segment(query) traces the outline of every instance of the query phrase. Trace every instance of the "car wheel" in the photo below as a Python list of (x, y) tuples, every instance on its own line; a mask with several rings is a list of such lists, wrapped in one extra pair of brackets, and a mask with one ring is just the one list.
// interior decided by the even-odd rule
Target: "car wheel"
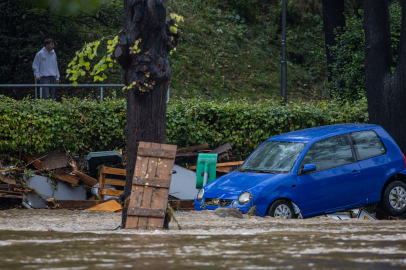
[(277, 218), (281, 218), (290, 219), (295, 218), (294, 210), (292, 204), (289, 200), (283, 199), (279, 199), (272, 203), (272, 204), (269, 208), (267, 214), (267, 216), (269, 216)]
[(391, 183), (386, 187), (386, 188), (383, 195), (383, 199), (381, 203), (383, 207), (383, 210), (392, 216), (399, 216), (405, 213), (406, 211), (406, 184), (403, 182), (399, 181), (395, 181)]

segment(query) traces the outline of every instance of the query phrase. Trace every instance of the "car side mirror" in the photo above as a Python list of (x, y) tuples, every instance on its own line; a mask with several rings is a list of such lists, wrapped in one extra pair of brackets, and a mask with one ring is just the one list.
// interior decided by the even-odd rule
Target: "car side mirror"
[(314, 164), (305, 164), (302, 170), (303, 173), (308, 172), (315, 171), (316, 169), (316, 165)]

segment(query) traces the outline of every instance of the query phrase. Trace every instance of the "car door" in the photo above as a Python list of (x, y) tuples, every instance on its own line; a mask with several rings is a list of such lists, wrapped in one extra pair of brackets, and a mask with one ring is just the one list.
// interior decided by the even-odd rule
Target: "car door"
[[(309, 214), (345, 206), (356, 203), (361, 199), (363, 192), (363, 186), (361, 170), (360, 166), (356, 161), (354, 150), (351, 144), (349, 135), (345, 134), (328, 138), (315, 143), (307, 152), (302, 161), (299, 167), (298, 176), (301, 209), (304, 214)], [(302, 174), (301, 170), (305, 164), (316, 164), (316, 170)]]
[(357, 157), (358, 163), (359, 163), (363, 173), (364, 187), (364, 193), (369, 203), (378, 202), (381, 198), (381, 181), (389, 171), (393, 170), (393, 163), (392, 163), (389, 155), (387, 155), (387, 150), (380, 138), (373, 129), (368, 131), (364, 131), (352, 133), (351, 137)]

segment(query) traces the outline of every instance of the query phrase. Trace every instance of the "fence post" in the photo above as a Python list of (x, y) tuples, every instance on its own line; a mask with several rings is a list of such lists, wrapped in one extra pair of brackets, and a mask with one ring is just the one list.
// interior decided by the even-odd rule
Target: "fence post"
[(103, 87), (101, 87), (100, 97), (101, 101), (102, 103), (103, 101)]
[[(37, 102), (37, 87), (35, 87), (35, 102)], [(37, 80), (35, 77), (35, 85), (37, 85)]]
[(40, 87), (40, 98), (42, 101), (42, 87)]

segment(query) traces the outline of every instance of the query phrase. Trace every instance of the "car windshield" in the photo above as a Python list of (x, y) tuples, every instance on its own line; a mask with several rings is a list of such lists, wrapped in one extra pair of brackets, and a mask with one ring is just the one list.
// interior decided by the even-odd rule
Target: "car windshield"
[(290, 172), (292, 168), (300, 154), (303, 150), (306, 145), (305, 143), (288, 142), (272, 141), (268, 141), (261, 145), (246, 161), (239, 170), (247, 172), (272, 173), (278, 174)]

